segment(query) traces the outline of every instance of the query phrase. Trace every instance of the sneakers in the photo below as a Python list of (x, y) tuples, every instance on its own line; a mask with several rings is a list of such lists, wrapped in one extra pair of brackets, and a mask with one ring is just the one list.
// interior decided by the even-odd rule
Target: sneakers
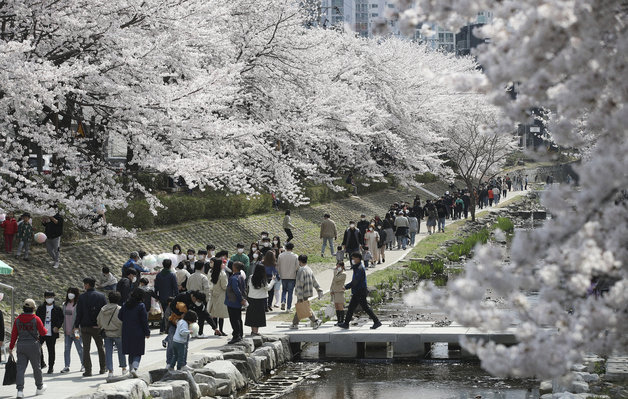
[(284, 303), (281, 304), (281, 309), (282, 311), (286, 309), (285, 308), (286, 304)]
[(86, 372), (83, 372), (82, 376), (85, 377), (91, 377), (92, 375), (92, 373), (90, 372), (84, 371)]
[(36, 390), (36, 395), (41, 395), (46, 391), (47, 387), (46, 383), (45, 385), (44, 383), (41, 387)]
[(128, 372), (127, 368), (125, 367), (123, 368), (122, 369), (122, 375), (126, 375)]
[(349, 329), (349, 323), (348, 325), (345, 321), (345, 323), (342, 323), (338, 324), (338, 328), (339, 327), (343, 329)]
[(318, 329), (321, 326), (322, 322), (322, 320), (317, 320), (312, 324), (315, 324), (311, 327), (314, 329)]
[(82, 364), (80, 371), (80, 372), (84, 372), (85, 370), (84, 366)]
[(131, 367), (130, 373), (132, 377), (136, 378), (138, 377), (137, 370), (138, 369), (132, 368)]
[(17, 391), (17, 393), (16, 397), (19, 398), (24, 398), (24, 394), (23, 391)]
[(382, 327), (382, 323), (378, 320), (374, 322), (373, 326), (370, 327), (370, 329), (374, 330), (380, 327), (381, 325)]
[(188, 371), (191, 372), (195, 369), (192, 368), (186, 364), (186, 365), (182, 367), (183, 372), (184, 371)]
[(55, 268), (55, 269), (59, 267), (59, 263), (57, 262), (53, 264), (53, 268)]
[(61, 371), (61, 373), (68, 373), (70, 371), (69, 367), (64, 367)]
[(107, 374), (107, 378), (113, 378), (114, 375), (112, 371), (109, 371), (108, 376)]
[(162, 340), (162, 346), (163, 348), (167, 348), (167, 342), (166, 340)]
[(234, 337), (232, 340), (228, 341), (228, 344), (232, 344), (240, 342), (243, 339), (239, 337)]
[(291, 330), (298, 330), (299, 326), (298, 328), (298, 325), (292, 324), (290, 327)]

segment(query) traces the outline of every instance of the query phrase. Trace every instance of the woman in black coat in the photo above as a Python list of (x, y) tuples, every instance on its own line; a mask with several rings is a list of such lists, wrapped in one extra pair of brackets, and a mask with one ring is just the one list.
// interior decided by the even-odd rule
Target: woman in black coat
[(119, 312), (118, 317), (122, 322), (122, 349), (124, 354), (128, 355), (128, 362), (130, 369), (130, 373), (137, 378), (137, 370), (142, 356), (145, 352), (145, 339), (149, 339), (150, 333), (148, 323), (148, 314), (143, 302), (144, 292), (141, 288), (136, 288), (131, 294), (129, 299), (122, 307)]

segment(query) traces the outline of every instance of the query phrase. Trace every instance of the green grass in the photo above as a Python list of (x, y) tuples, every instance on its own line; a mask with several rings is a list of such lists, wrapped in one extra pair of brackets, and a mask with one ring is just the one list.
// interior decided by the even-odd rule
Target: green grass
[(504, 217), (498, 217), (497, 222), (492, 226), (494, 230), (495, 229), (498, 228), (507, 233), (511, 233), (514, 232), (514, 224), (511, 219)]

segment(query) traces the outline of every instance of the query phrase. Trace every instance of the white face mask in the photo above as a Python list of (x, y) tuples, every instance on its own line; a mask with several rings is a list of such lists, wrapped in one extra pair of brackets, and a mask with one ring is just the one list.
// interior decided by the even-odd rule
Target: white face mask
[(364, 217), (362, 217), (361, 220), (363, 221), (367, 218)]
[(257, 249), (256, 245), (255, 247), (254, 245), (251, 249), (252, 251), (256, 251)]
[(242, 253), (244, 252), (244, 248), (239, 248), (238, 247), (237, 252), (241, 254)]
[(269, 247), (270, 245), (270, 243), (269, 242), (265, 242), (263, 245), (265, 246), (263, 247)]
[(278, 244), (278, 241), (274, 240), (276, 241), (273, 241), (273, 244), (276, 245)]
[(368, 229), (371, 231), (375, 230), (371, 227)]
[(210, 254), (213, 258), (214, 257), (216, 252), (215, 251), (211, 251)]
[(45, 300), (47, 304), (52, 304), (54, 302), (54, 298), (46, 298)]
[(260, 236), (262, 237), (262, 239), (266, 238), (269, 236), (265, 235)]
[(191, 260), (195, 259), (194, 258), (194, 255), (188, 255), (188, 259)]
[(339, 266), (337, 266), (336, 269), (337, 273), (338, 272), (342, 271), (343, 268)]
[(198, 258), (198, 260), (202, 261), (205, 260), (205, 255), (199, 255)]
[(75, 298), (75, 294), (73, 293), (68, 293), (67, 296), (69, 300), (73, 300)]
[(202, 302), (198, 301), (194, 303), (197, 305), (195, 306), (200, 306), (198, 307), (202, 306)]
[(350, 224), (350, 228), (355, 228), (355, 224)]
[(259, 255), (260, 254), (254, 253), (253, 256), (254, 259), (257, 259)]
[(180, 252), (180, 250), (179, 249), (175, 249), (174, 252), (174, 254), (179, 254)]
[(137, 279), (136, 277), (132, 277), (131, 276), (130, 281), (134, 283)]

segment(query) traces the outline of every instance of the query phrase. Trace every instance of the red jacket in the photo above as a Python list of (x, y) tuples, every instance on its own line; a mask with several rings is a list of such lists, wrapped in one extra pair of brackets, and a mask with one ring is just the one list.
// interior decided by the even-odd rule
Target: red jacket
[[(34, 314), (22, 314), (17, 317), (21, 322), (26, 323), (30, 322), (34, 318), (36, 318), (37, 328), (40, 336), (45, 336), (48, 332), (40, 318)], [(18, 338), (18, 329), (16, 323), (13, 324), (9, 349), (12, 350), (15, 346), (15, 344)]]
[(16, 220), (17, 219), (13, 218), (11, 219), (7, 219), (3, 222), (0, 225), (4, 230), (4, 234), (7, 235), (12, 235), (16, 234), (18, 229), (18, 225)]

